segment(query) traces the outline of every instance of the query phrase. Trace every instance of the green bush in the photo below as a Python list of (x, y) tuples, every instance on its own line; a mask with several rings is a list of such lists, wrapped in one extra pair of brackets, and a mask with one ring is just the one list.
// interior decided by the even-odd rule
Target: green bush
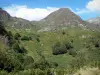
[(34, 68), (37, 69), (38, 68), (42, 70), (46, 70), (47, 68), (51, 68), (51, 65), (52, 64), (48, 63), (48, 61), (42, 58), (43, 59), (41, 59), (37, 62), (34, 63)]
[(18, 71), (23, 69), (22, 66), (21, 61), (20, 63), (19, 58), (16, 58), (16, 55), (18, 54), (14, 54), (11, 50), (10, 52), (7, 50), (2, 50), (4, 51), (0, 50), (0, 69), (8, 72)]
[(74, 58), (77, 54), (76, 50), (72, 49), (70, 50), (69, 51), (69, 55), (72, 55)]
[(32, 40), (32, 38), (27, 36), (23, 36), (22, 38), (21, 36), (21, 40), (26, 40), (27, 41)]
[(65, 35), (66, 34), (63, 30), (62, 34)]
[(16, 41), (14, 41), (12, 32), (10, 31), (9, 30), (7, 34), (8, 40), (8, 41), (9, 46), (13, 46), (11, 45)]
[(69, 48), (70, 49), (74, 47), (69, 43), (65, 43), (61, 44), (62, 43), (58, 42), (52, 46), (53, 53), (52, 51), (53, 55), (55, 55), (64, 54), (68, 52)]
[(0, 69), (2, 70), (6, 70), (8, 72), (12, 72), (10, 71), (14, 70), (14, 66), (12, 62), (11, 63), (11, 59), (6, 52), (0, 50)]
[(40, 39), (38, 38), (35, 39), (39, 42), (40, 42)]
[(30, 56), (24, 56), (24, 60), (23, 64), (25, 69), (30, 69), (34, 68), (34, 59)]
[(20, 48), (19, 43), (14, 43), (12, 47), (13, 47), (14, 51), (18, 53), (27, 53), (27, 51), (23, 46), (21, 47)]
[(74, 47), (72, 45), (70, 42), (66, 42), (65, 45), (68, 50)]
[(98, 48), (100, 47), (100, 45), (97, 41), (97, 43), (95, 43), (95, 47)]
[(14, 39), (19, 40), (21, 36), (19, 33), (17, 33), (14, 35)]

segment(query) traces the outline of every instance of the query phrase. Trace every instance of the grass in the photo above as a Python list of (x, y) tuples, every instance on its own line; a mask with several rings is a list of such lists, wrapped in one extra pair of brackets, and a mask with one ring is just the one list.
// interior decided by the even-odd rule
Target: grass
[(97, 68), (84, 68), (86, 69), (81, 69), (76, 73), (73, 75), (100, 75), (100, 70)]
[[(64, 30), (65, 34), (64, 36), (62, 33), (62, 31), (50, 32), (41, 32), (36, 34), (39, 35), (40, 42), (37, 42), (35, 39), (31, 41), (22, 41), (23, 46), (25, 46), (25, 47), (28, 51), (28, 55), (33, 57), (36, 61), (38, 61), (40, 57), (37, 52), (39, 51), (42, 55), (44, 55), (47, 61), (52, 62), (56, 62), (58, 63), (60, 68), (63, 67), (61, 68), (66, 68), (68, 67), (68, 63), (72, 62), (70, 61), (74, 59), (74, 57), (72, 57), (72, 56), (68, 54), (61, 55), (55, 56), (57, 55), (52, 55), (52, 45), (59, 41), (62, 42), (71, 41), (69, 40), (74, 40), (74, 41), (73, 45), (75, 50), (76, 50), (78, 51), (76, 52), (81, 51), (85, 52), (86, 48), (84, 48), (84, 43), (88, 42), (86, 41), (89, 40), (90, 37), (95, 37), (96, 35), (95, 33), (97, 32), (88, 31), (90, 30), (85, 31), (81, 29), (79, 29), (75, 28), (77, 29), (72, 29)], [(25, 35), (29, 36), (28, 34), (30, 33), (26, 33)], [(32, 37), (34, 37), (33, 35)]]
[[(92, 44), (91, 40), (96, 39), (96, 40), (99, 39), (100, 41), (99, 36), (100, 38), (99, 33), (100, 32), (88, 30), (84, 30), (79, 28), (67, 28), (69, 29), (55, 31), (43, 32), (33, 32), (35, 31), (28, 32), (24, 30), (18, 31), (19, 30), (14, 31), (13, 29), (9, 29), (8, 31), (10, 30), (14, 33), (12, 34), (19, 33), (20, 33), (21, 36), (28, 36), (32, 37), (32, 40), (27, 41), (23, 40), (25, 41), (20, 40), (21, 43), (20, 44), (25, 47), (25, 48), (28, 52), (27, 51), (27, 55), (32, 57), (33, 58), (35, 62), (39, 62), (41, 59), (41, 55), (45, 57), (46, 61), (48, 61), (50, 63), (57, 63), (58, 65), (58, 67), (56, 68), (54, 68), (54, 72), (58, 74), (55, 75), (65, 75), (61, 73), (63, 73), (63, 71), (67, 74), (75, 71), (75, 72), (81, 68), (85, 65), (86, 66), (90, 65), (91, 60), (89, 60), (85, 62), (82, 61), (89, 59), (89, 55), (93, 57), (92, 59), (98, 58), (98, 59), (94, 60), (96, 61), (100, 58), (97, 57), (99, 57), (99, 48), (95, 48), (93, 42)], [(75, 56), (73, 56), (68, 53), (70, 52), (68, 52), (65, 54), (57, 55), (53, 55), (52, 52), (52, 46), (56, 43), (58, 42), (63, 43), (69, 42), (72, 43), (73, 48), (71, 50), (75, 51), (78, 54)], [(15, 74), (16, 75), (32, 75), (33, 69), (31, 69), (27, 70), (21, 71)], [(77, 73), (75, 73), (75, 75), (80, 75)], [(90, 51), (89, 48), (86, 47), (89, 46), (90, 46)], [(41, 41), (37, 41), (37, 37), (39, 40)], [(0, 43), (1, 47), (3, 47), (2, 43), (1, 45)], [(83, 73), (85, 73), (84, 69), (83, 71), (82, 69)], [(94, 49), (93, 51), (92, 53), (92, 49)], [(86, 62), (90, 61), (89, 62), (89, 63)], [(65, 34), (62, 33), (64, 32)], [(80, 72), (81, 72), (80, 70), (79, 74)], [(81, 73), (83, 75), (85, 74), (83, 74)], [(89, 75), (88, 73), (87, 75)], [(94, 73), (93, 75), (95, 75)], [(94, 51), (95, 50), (97, 51)], [(72, 66), (73, 65), (75, 66)], [(51, 69), (52, 71), (52, 68)]]

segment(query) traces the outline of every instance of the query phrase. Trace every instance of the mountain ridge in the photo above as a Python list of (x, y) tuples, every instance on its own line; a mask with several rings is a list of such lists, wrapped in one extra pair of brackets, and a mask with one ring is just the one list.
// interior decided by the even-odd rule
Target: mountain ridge
[(72, 27), (76, 27), (87, 28), (87, 27), (91, 29), (91, 28), (94, 29), (100, 29), (96, 27), (95, 24), (91, 23), (87, 21), (82, 20), (81, 17), (80, 17), (73, 12), (68, 8), (61, 8), (57, 10), (48, 15), (47, 17), (39, 21), (30, 21), (20, 18), (10, 16), (9, 13), (8, 14), (5, 10), (1, 9), (0, 10), (0, 15), (1, 13), (0, 17), (0, 21), (4, 21), (5, 25), (12, 28), (17, 29), (22, 29), (26, 30), (26, 29), (38, 31), (48, 31), (53, 30), (64, 29), (69, 26)]

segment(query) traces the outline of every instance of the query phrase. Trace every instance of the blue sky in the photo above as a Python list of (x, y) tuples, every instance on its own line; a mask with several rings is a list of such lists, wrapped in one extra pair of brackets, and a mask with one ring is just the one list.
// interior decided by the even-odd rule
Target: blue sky
[(1, 0), (0, 2), (0, 6), (8, 6), (12, 4), (23, 5), (28, 5), (26, 6), (37, 8), (37, 7), (42, 8), (49, 6), (50, 7), (65, 7), (69, 6), (73, 8), (80, 8), (78, 7), (82, 8), (86, 5), (88, 1), (91, 1), (89, 0)]
[[(59, 9), (60, 8), (66, 7), (69, 8), (83, 19), (85, 20), (89, 18), (100, 16), (100, 0), (0, 0), (0, 7), (4, 8), (4, 10), (6, 10), (10, 15), (23, 18), (30, 20), (39, 20), (45, 17), (52, 12)], [(26, 11), (28, 12), (25, 12)]]

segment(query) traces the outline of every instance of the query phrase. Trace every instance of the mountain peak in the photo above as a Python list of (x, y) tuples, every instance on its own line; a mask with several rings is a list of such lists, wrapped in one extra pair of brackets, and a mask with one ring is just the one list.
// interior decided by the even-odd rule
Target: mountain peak
[(83, 22), (83, 20), (73, 12), (68, 8), (60, 8), (59, 10), (55, 11), (49, 15), (44, 19), (42, 19), (48, 23), (48, 24), (55, 25), (62, 25), (66, 26), (71, 25), (77, 25)]
[(57, 11), (72, 11), (68, 8), (61, 8)]
[(79, 26), (83, 27), (85, 24), (83, 20), (77, 15), (68, 8), (61, 8), (57, 10), (50, 14), (45, 18), (42, 20), (40, 21), (44, 23), (43, 25), (45, 25), (41, 27), (43, 28), (44, 26), (44, 30), (47, 29), (45, 30), (49, 29), (47, 30), (53, 30), (61, 28), (59, 29), (64, 28), (68, 27), (66, 26), (77, 27), (75, 26), (81, 27)]

